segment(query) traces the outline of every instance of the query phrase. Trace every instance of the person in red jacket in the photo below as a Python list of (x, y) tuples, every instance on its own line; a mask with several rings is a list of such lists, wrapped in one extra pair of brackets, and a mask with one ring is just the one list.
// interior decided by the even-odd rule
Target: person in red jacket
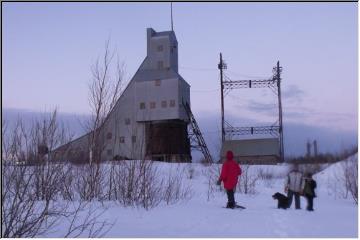
[(236, 203), (235, 205), (234, 191), (236, 187), (238, 180), (238, 178), (241, 174), (241, 169), (239, 165), (233, 158), (233, 152), (231, 151), (227, 151), (226, 156), (227, 160), (223, 163), (221, 171), (221, 174), (218, 180), (217, 184), (220, 185), (223, 180), (224, 184), (224, 188), (226, 189), (228, 199), (227, 208), (235, 208)]

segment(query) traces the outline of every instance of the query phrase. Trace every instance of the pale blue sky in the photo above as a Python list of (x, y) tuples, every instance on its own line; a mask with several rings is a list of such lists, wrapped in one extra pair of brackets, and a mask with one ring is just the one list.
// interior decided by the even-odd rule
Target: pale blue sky
[[(270, 77), (278, 59), (283, 67), (283, 92), (284, 122), (357, 131), (358, 91), (358, 16), (357, 3), (173, 3), (174, 28), (179, 44), (179, 72), (191, 86), (191, 99), (193, 112), (197, 115), (208, 113), (220, 113), (219, 74), (217, 68), (219, 52), (223, 53), (224, 58), (228, 65), (227, 75), (233, 79), (245, 79), (249, 76)], [(18, 108), (44, 111), (57, 106), (61, 112), (89, 113), (87, 84), (91, 76), (90, 66), (102, 52), (106, 39), (110, 36), (113, 47), (118, 51), (121, 60), (125, 62), (128, 81), (132, 76), (146, 55), (146, 27), (152, 27), (157, 31), (170, 30), (170, 3), (2, 3), (3, 10), (2, 103), (5, 108)], [(275, 95), (268, 89), (250, 91), (246, 90), (233, 91), (226, 98), (226, 113), (230, 120), (231, 115), (266, 122), (274, 122), (277, 112), (267, 107), (275, 106), (276, 100)]]

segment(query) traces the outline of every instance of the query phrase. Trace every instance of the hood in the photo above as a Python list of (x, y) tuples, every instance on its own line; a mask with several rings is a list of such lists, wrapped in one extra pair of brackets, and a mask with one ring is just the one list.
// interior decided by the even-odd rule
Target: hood
[(232, 151), (227, 151), (226, 156), (227, 160), (229, 161), (233, 160), (233, 156), (234, 158), (233, 153)]

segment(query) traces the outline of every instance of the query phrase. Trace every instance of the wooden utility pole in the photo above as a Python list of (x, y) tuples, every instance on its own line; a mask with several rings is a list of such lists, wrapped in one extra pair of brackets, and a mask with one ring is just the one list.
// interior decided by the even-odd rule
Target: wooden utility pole
[(225, 136), (224, 121), (224, 99), (223, 92), (224, 88), (223, 79), (223, 69), (227, 68), (226, 67), (223, 62), (222, 55), (222, 53), (220, 53), (220, 63), (218, 65), (218, 69), (220, 70), (220, 74), (221, 92), (221, 124), (222, 140), (222, 144), (225, 140)]
[(280, 143), (280, 153), (281, 161), (284, 162), (284, 149), (283, 132), (282, 113), (281, 93), (281, 69), (282, 71), (278, 60), (276, 68), (276, 74), (278, 93), (278, 98), (279, 116), (279, 125)]

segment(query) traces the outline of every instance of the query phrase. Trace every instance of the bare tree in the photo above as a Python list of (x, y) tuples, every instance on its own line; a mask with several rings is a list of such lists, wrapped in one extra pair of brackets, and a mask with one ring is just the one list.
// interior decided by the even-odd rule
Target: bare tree
[(89, 99), (92, 115), (90, 119), (86, 124), (86, 129), (89, 133), (88, 138), (89, 160), (88, 175), (83, 176), (82, 184), (88, 184), (88, 186), (82, 186), (83, 190), (87, 190), (86, 199), (90, 200), (96, 197), (98, 197), (102, 188), (101, 183), (103, 179), (100, 163), (102, 160), (102, 155), (106, 146), (105, 140), (106, 136), (104, 125), (107, 117), (115, 106), (118, 99), (122, 93), (122, 89), (124, 73), (124, 65), (120, 63), (119, 58), (118, 58), (115, 66), (114, 60), (115, 52), (110, 47), (110, 39), (108, 39), (105, 44), (105, 48), (103, 56), (99, 57), (91, 68), (92, 77), (89, 83)]
[(115, 105), (122, 92), (124, 73), (124, 64), (120, 64), (118, 57), (115, 70), (115, 74), (113, 76), (113, 64), (115, 52), (110, 49), (110, 39), (108, 39), (105, 44), (105, 48), (104, 55), (96, 60), (95, 64), (91, 67), (92, 78), (89, 84), (89, 101), (92, 113), (92, 116), (87, 125), (87, 130), (91, 133), (89, 141), (90, 159), (90, 164), (101, 161), (101, 156), (104, 146), (104, 136), (101, 136), (102, 131), (102, 127), (105, 122), (106, 118)]
[[(10, 134), (5, 133), (9, 128), (3, 127), (2, 136), (5, 137), (6, 147), (2, 149), (2, 157), (7, 160), (2, 162), (2, 209), (1, 213), (2, 225), (2, 229), (1, 233), (2, 237), (29, 237), (44, 236), (57, 225), (61, 219), (65, 218), (70, 220), (78, 217), (77, 213), (86, 211), (81, 201), (79, 203), (77, 211), (69, 211), (68, 206), (69, 202), (59, 200), (64, 194), (63, 189), (68, 188), (67, 183), (65, 180), (71, 169), (64, 164), (53, 161), (52, 154), (52, 149), (69, 140), (64, 136), (68, 136), (63, 128), (59, 127), (56, 118), (56, 111), (54, 111), (49, 120), (45, 119), (36, 121), (30, 128), (25, 127), (23, 121), (19, 119)], [(105, 224), (98, 224), (100, 221), (94, 222), (94, 218), (88, 217), (83, 222), (73, 225), (85, 231), (93, 229), (90, 234), (98, 235)], [(38, 150), (40, 145), (45, 146), (51, 150), (46, 154), (39, 154)], [(71, 190), (67, 189), (68, 195)]]

